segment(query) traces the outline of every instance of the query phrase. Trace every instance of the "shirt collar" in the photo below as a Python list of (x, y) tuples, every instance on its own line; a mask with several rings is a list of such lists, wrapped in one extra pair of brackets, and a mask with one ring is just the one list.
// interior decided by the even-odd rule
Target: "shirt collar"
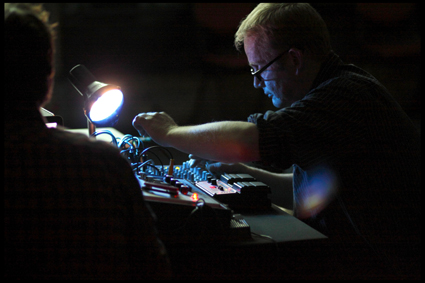
[(316, 88), (322, 83), (327, 80), (331, 78), (337, 69), (337, 67), (343, 64), (343, 62), (337, 54), (332, 51), (331, 51), (324, 61), (321, 65), (321, 67), (314, 81), (313, 82), (311, 89), (315, 89)]

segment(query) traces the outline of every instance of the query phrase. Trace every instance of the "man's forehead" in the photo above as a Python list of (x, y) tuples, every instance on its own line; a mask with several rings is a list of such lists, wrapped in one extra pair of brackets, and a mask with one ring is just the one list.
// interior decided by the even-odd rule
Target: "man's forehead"
[(247, 57), (250, 65), (255, 65), (262, 64), (268, 61), (268, 58), (271, 57), (271, 51), (270, 46), (267, 39), (257, 34), (252, 34), (244, 38), (244, 46)]

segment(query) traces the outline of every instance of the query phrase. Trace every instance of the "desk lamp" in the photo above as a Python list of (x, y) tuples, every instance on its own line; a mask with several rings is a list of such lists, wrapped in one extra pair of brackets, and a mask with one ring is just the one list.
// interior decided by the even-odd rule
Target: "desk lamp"
[(88, 121), (88, 125), (89, 135), (92, 135), (95, 131), (97, 126), (102, 127), (115, 125), (118, 120), (118, 116), (123, 104), (123, 94), (118, 86), (107, 84), (97, 81), (88, 69), (82, 65), (77, 65), (71, 69), (69, 73), (69, 79), (71, 83), (75, 88), (84, 98), (84, 105), (83, 109)]

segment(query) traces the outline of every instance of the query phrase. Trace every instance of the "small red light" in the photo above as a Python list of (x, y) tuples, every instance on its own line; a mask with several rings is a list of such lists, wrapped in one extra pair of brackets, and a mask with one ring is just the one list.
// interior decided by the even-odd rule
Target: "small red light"
[(199, 199), (199, 197), (197, 193), (193, 193), (191, 197), (194, 201), (198, 201)]

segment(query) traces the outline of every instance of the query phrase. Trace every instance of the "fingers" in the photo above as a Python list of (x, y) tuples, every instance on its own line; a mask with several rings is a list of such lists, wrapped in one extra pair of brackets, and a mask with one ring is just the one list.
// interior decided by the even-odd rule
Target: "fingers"
[(188, 155), (189, 159), (200, 159), (200, 158), (192, 154), (190, 154)]
[(198, 167), (202, 168), (206, 168), (207, 165), (213, 163), (217, 163), (217, 161), (215, 161), (204, 159), (200, 157), (196, 156), (192, 154), (189, 154), (189, 160), (190, 158), (189, 164), (191, 168)]
[(218, 178), (220, 176), (225, 173), (222, 168), (222, 163), (218, 162), (209, 164), (206, 164), (205, 168), (212, 174)]
[(134, 118), (132, 122), (133, 127), (137, 130), (140, 136), (145, 137), (143, 136), (148, 136), (147, 132), (144, 129), (142, 125), (140, 120), (143, 119), (144, 119), (143, 114), (144, 113), (141, 113)]
[(213, 173), (213, 172), (217, 172), (221, 171), (222, 164), (218, 162), (216, 163), (210, 163), (206, 165), (206, 169), (209, 171)]
[(209, 160), (202, 158), (192, 154), (190, 154), (188, 155), (189, 159), (193, 160), (194, 166), (192, 166), (193, 168), (196, 164), (200, 164), (204, 165), (206, 163), (214, 163), (218, 161)]
[(164, 114), (166, 113), (162, 112), (147, 112), (145, 113), (141, 113), (135, 116), (135, 117), (132, 122), (133, 127), (136, 129), (141, 136), (149, 136), (148, 132), (145, 129), (144, 125), (154, 118), (155, 115)]
[(148, 112), (146, 113), (140, 113), (134, 117), (133, 121), (132, 123), (135, 128), (140, 127), (142, 127), (143, 123), (157, 113), (158, 112)]
[(190, 156), (188, 156), (190, 160), (189, 159), (189, 164), (191, 168), (196, 167), (203, 167), (205, 165), (206, 161), (206, 160), (203, 159), (198, 157), (191, 154), (188, 155)]

